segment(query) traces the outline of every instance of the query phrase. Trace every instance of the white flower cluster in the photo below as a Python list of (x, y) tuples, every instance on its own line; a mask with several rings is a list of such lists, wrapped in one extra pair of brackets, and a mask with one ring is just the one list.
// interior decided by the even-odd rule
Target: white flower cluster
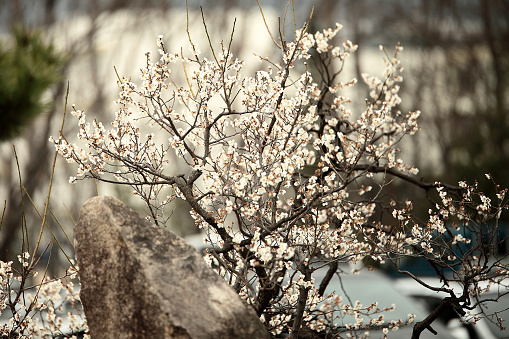
[[(315, 264), (326, 265), (332, 262), (356, 263), (367, 257), (382, 263), (393, 255), (429, 255), (441, 258), (447, 251), (437, 249), (436, 237), (448, 235), (450, 218), (468, 219), (464, 203), (453, 201), (440, 183), (426, 185), (413, 178), (419, 170), (398, 158), (398, 145), (404, 137), (418, 132), (419, 111), (404, 113), (399, 110), (401, 100), (398, 94), (403, 70), (398, 57), (403, 48), (398, 45), (393, 57), (386, 56), (383, 79), (363, 74), (363, 79), (370, 89), (370, 99), (361, 113), (353, 115), (343, 89), (357, 85), (357, 78), (339, 82), (340, 71), (325, 69), (325, 65), (341, 64), (358, 48), (349, 40), (335, 47), (331, 41), (341, 28), (339, 24), (334, 28), (311, 34), (305, 29), (296, 32), (296, 41), (281, 44), (281, 64), (261, 57), (269, 65), (251, 76), (241, 76), (244, 62), (233, 57), (229, 46), (213, 52), (213, 59), (202, 58), (197, 45), (191, 44), (192, 57), (167, 53), (162, 36), (158, 36), (159, 60), (154, 63), (150, 52), (141, 73), (141, 86), (125, 78), (119, 81), (119, 108), (109, 130), (95, 120), (89, 123), (83, 111), (74, 109), (72, 113), (78, 120), (79, 136), (85, 148), (71, 144), (62, 136), (50, 139), (62, 156), (78, 165), (77, 174), (69, 180), (86, 177), (129, 185), (148, 205), (155, 221), (161, 218), (163, 207), (176, 197), (187, 201), (196, 225), (207, 233), (215, 250), (205, 257), (259, 313), (274, 333), (291, 328), (292, 315), (302, 297), (306, 299), (303, 321), (310, 327), (321, 331), (335, 314), (324, 306), (323, 317), (314, 317), (318, 304), (333, 305), (340, 313), (354, 315), (358, 321), (351, 328), (357, 330), (378, 325), (384, 318), (365, 322), (360, 314), (383, 312), (374, 305), (367, 306), (345, 304), (335, 296), (321, 296), (310, 280), (291, 279), (288, 286), (280, 286), (290, 272)], [(383, 203), (383, 191), (390, 182), (389, 176), (398, 177), (424, 189), (436, 188), (439, 198), (436, 210), (430, 210), (428, 222), (424, 226), (414, 222), (411, 213), (413, 206), (412, 201)], [(477, 195), (481, 202), (475, 209), (487, 216), (493, 207), (488, 197)], [(387, 225), (372, 220), (380, 210), (390, 210), (394, 219)], [(178, 61), (182, 64), (186, 79), (180, 84), (174, 77), (170, 67)], [(189, 167), (186, 173), (170, 176), (176, 157)], [(315, 59), (322, 79), (314, 80), (306, 62)], [(448, 242), (452, 245), (469, 243), (469, 238), (458, 233)], [(142, 137), (139, 122), (158, 130)], [(467, 184), (459, 183), (466, 195), (464, 201), (474, 198)], [(402, 322), (389, 325), (395, 330)]]
[[(51, 280), (47, 279), (39, 285), (34, 287), (34, 294), (16, 288), (20, 284), (24, 284), (23, 274), (12, 270), (12, 262), (6, 262), (0, 261), (0, 314), (5, 313), (13, 314), (6, 323), (0, 324), (0, 336), (8, 337), (13, 335), (17, 338), (52, 338), (58, 335), (69, 335), (69, 338), (78, 338), (69, 333), (87, 332), (88, 328), (81, 307), (78, 290), (70, 280), (66, 285), (61, 279)], [(31, 257), (27, 251), (17, 257), (25, 269)], [(77, 273), (77, 266), (71, 267), (65, 275), (71, 279), (75, 278)], [(90, 338), (87, 333), (83, 338)]]

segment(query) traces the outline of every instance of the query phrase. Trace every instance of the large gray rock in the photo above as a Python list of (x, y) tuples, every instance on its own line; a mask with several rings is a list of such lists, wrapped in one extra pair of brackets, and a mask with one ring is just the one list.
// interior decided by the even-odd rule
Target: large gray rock
[(206, 265), (200, 255), (180, 237), (170, 232), (151, 224), (114, 197), (94, 197), (86, 202), (82, 208), (75, 229), (76, 254), (81, 282), (81, 298), (92, 338), (268, 338), (267, 332), (252, 308), (243, 302), (233, 289)]

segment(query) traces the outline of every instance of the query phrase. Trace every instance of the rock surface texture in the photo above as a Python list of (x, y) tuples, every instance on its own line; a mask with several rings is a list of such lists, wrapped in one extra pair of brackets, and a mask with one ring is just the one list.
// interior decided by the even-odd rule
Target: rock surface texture
[(269, 338), (267, 332), (255, 313), (221, 278), (208, 267), (194, 248), (177, 235), (151, 224), (116, 198), (110, 197), (94, 197), (86, 202), (82, 208), (75, 230), (76, 256), (80, 270), (81, 298), (92, 338), (262, 338)]

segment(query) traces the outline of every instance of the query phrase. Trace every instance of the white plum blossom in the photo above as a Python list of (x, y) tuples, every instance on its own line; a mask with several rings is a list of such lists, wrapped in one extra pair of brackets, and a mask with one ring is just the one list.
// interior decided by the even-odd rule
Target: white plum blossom
[[(0, 325), (0, 336), (22, 338), (50, 338), (67, 333), (85, 332), (84, 338), (90, 338), (87, 324), (80, 305), (79, 290), (75, 289), (71, 280), (66, 283), (60, 279), (51, 280), (47, 278), (40, 284), (26, 290), (18, 290), (19, 286), (13, 282), (26, 283), (26, 277), (36, 275), (31, 266), (32, 258), (28, 252), (24, 252), (17, 257), (24, 268), (20, 271), (12, 269), (12, 262), (0, 261), (0, 314), (12, 314), (9, 320)], [(72, 265), (65, 275), (71, 279), (76, 278), (77, 267), (71, 260)], [(72, 307), (72, 312), (64, 312), (63, 305), (68, 302)], [(63, 328), (64, 318), (67, 318), (68, 328)], [(14, 306), (14, 310), (9, 306)]]
[[(250, 75), (242, 75), (244, 62), (234, 57), (229, 46), (221, 44), (210, 59), (203, 57), (197, 45), (191, 42), (192, 58), (168, 52), (162, 36), (157, 37), (159, 60), (148, 51), (138, 85), (125, 78), (119, 80), (118, 109), (109, 128), (94, 119), (90, 121), (84, 111), (73, 108), (72, 114), (77, 120), (82, 147), (69, 143), (65, 137), (49, 138), (66, 161), (77, 163), (77, 173), (68, 180), (73, 183), (84, 178), (92, 178), (130, 186), (148, 205), (151, 219), (162, 226), (166, 221), (163, 208), (177, 198), (188, 202), (195, 225), (206, 233), (212, 247), (204, 259), (222, 275), (256, 311), (272, 334), (295, 330), (295, 315), (309, 328), (319, 331), (335, 327), (334, 318), (352, 316), (356, 322), (343, 326), (341, 330), (362, 331), (383, 324), (394, 331), (414, 321), (415, 316), (385, 323), (383, 313), (395, 308), (380, 309), (375, 301), (369, 305), (353, 304), (335, 294), (326, 295), (312, 276), (316, 267), (330, 267), (334, 275), (338, 264), (360, 264), (367, 261), (397, 263), (400, 256), (421, 256), (442, 264), (458, 259), (451, 246), (471, 243), (467, 235), (458, 233), (452, 219), (468, 224), (468, 220), (490, 217), (495, 207), (489, 198), (462, 181), (458, 187), (425, 182), (416, 177), (420, 170), (399, 157), (401, 141), (419, 131), (419, 111), (401, 112), (399, 92), (403, 68), (399, 59), (402, 47), (398, 45), (392, 57), (383, 47), (385, 66), (380, 77), (361, 74), (370, 94), (361, 112), (355, 112), (344, 90), (358, 84), (357, 79), (343, 79), (340, 70), (319, 69), (322, 78), (313, 78), (308, 62), (317, 61), (315, 68), (338, 64), (341, 68), (358, 46), (348, 40), (336, 47), (332, 41), (342, 26), (337, 24), (335, 28), (309, 34), (307, 26), (295, 32), (295, 42), (282, 42), (279, 62), (259, 57), (267, 66)], [(395, 178), (437, 195), (426, 222), (415, 220), (412, 214), (417, 201), (392, 199), (385, 191)], [(181, 81), (171, 70), (177, 60), (184, 68), (185, 80)], [(187, 166), (187, 171), (171, 176), (175, 160)], [(144, 134), (140, 131), (147, 126), (153, 127), (155, 132)], [(499, 200), (505, 199), (500, 190)], [(475, 198), (481, 203), (472, 205)]]

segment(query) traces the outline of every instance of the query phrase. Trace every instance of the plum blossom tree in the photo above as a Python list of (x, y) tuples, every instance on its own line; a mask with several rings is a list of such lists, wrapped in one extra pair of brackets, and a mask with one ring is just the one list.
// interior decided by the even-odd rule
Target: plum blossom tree
[[(275, 335), (285, 331), (294, 339), (305, 329), (335, 337), (384, 325), (392, 329), (414, 322), (414, 316), (384, 324), (383, 312), (391, 310), (377, 305), (376, 300), (367, 306), (325, 291), (332, 278), (342, 272), (339, 265), (343, 263), (391, 262), (399, 269), (399, 258), (406, 256), (422, 257), (432, 264), (442, 281), (441, 286), (430, 286), (409, 272), (404, 272), (428, 288), (449, 293), (440, 307), (451, 305), (462, 314), (487, 302), (481, 295), (487, 284), (500, 289), (500, 297), (508, 291), (503, 279), (508, 273), (507, 266), (493, 249), (499, 239), (495, 237), (498, 218), (506, 207), (506, 190), (498, 188), (497, 197), (492, 200), (476, 190), (476, 186), (461, 182), (457, 186), (436, 182), (427, 183), (417, 176), (418, 169), (405, 163), (399, 156), (401, 140), (418, 132), (419, 111), (405, 113), (398, 109), (402, 67), (398, 58), (403, 47), (397, 46), (392, 56), (381, 46), (385, 63), (383, 78), (363, 74), (363, 80), (371, 90), (361, 113), (354, 112), (349, 98), (344, 95), (347, 88), (357, 85), (357, 79), (339, 81), (343, 65), (358, 46), (349, 41), (335, 47), (331, 41), (342, 26), (338, 24), (333, 28), (310, 34), (307, 24), (294, 32), (294, 41), (288, 42), (284, 36), (274, 42), (281, 53), (279, 61), (260, 56), (263, 67), (252, 76), (241, 75), (244, 64), (230, 53), (232, 41), (215, 50), (210, 43), (212, 58), (201, 57), (198, 47), (190, 38), (191, 55), (169, 52), (161, 35), (157, 38), (158, 54), (156, 62), (150, 52), (141, 73), (141, 85), (127, 78), (119, 78), (118, 110), (109, 129), (95, 119), (88, 122), (85, 112), (74, 108), (71, 114), (77, 118), (82, 146), (72, 143), (63, 135), (49, 139), (64, 158), (78, 167), (76, 176), (70, 178), (71, 184), (86, 177), (128, 186), (147, 204), (149, 216), (156, 224), (166, 225), (165, 207), (178, 197), (188, 203), (197, 227), (207, 233), (211, 248), (204, 257), (255, 310), (270, 332)], [(394, 182), (414, 186), (424, 191), (423, 203), (432, 203), (426, 221), (414, 216), (412, 208), (418, 201), (393, 195), (389, 188)], [(432, 324), (442, 309), (438, 309), (424, 320), (414, 324), (414, 338)], [(171, 176), (175, 156), (188, 167), (187, 171)], [(178, 83), (171, 70), (181, 65), (186, 73), (185, 81)], [(465, 287), (460, 296), (447, 286), (453, 280)], [(490, 317), (499, 323), (498, 315), (491, 315), (483, 311), (470, 317)], [(155, 131), (144, 136), (140, 130), (147, 125)], [(319, 270), (325, 271), (319, 281), (314, 279)], [(315, 69), (318, 76), (314, 79), (310, 69)]]
[[(64, 277), (55, 279), (44, 278), (42, 283), (31, 286), (28, 279), (37, 275), (35, 268), (37, 261), (33, 261), (29, 252), (22, 252), (18, 257), (21, 268), (16, 268), (12, 261), (6, 262), (0, 260), (0, 311), (13, 316), (0, 324), (0, 338), (17, 338), (21, 339), (67, 337), (78, 338), (73, 333), (83, 333), (88, 330), (79, 299), (79, 290), (75, 289), (71, 279), (76, 278), (77, 274), (76, 266), (71, 266), (65, 273)], [(83, 338), (91, 338), (86, 332)], [(71, 306), (66, 309), (65, 305)]]

